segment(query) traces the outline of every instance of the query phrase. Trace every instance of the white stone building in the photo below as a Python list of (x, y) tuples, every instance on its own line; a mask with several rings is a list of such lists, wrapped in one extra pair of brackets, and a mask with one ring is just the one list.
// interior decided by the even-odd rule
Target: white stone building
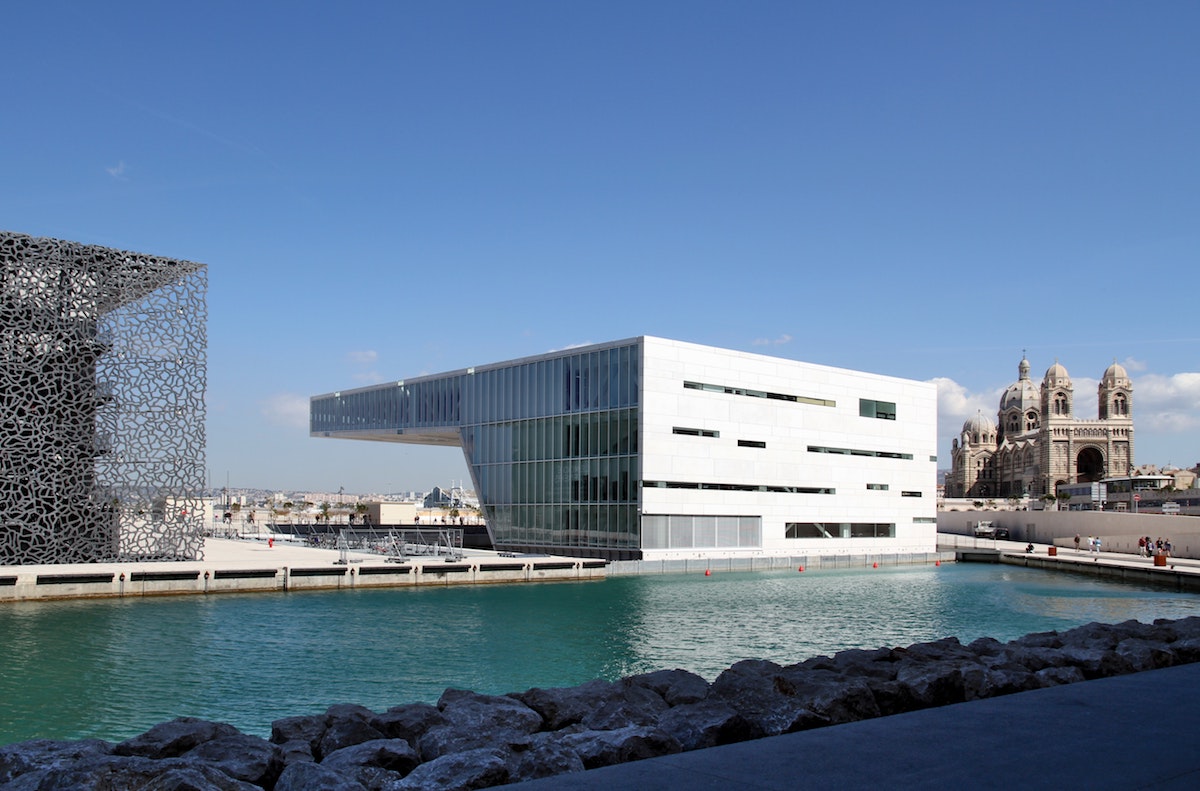
[(493, 543), (498, 549), (628, 559), (681, 557), (932, 552), (936, 542), (936, 388), (932, 384), (657, 338), (641, 337), (312, 397), (311, 435), (462, 447)]

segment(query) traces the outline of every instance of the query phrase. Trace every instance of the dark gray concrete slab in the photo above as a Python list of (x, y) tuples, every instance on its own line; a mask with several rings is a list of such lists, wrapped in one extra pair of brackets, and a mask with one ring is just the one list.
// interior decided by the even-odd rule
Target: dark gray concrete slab
[(1200, 663), (1051, 688), (737, 744), (544, 779), (508, 787), (525, 791), (612, 789), (760, 790), (765, 789), (1012, 789), (1167, 790), (1200, 788)]

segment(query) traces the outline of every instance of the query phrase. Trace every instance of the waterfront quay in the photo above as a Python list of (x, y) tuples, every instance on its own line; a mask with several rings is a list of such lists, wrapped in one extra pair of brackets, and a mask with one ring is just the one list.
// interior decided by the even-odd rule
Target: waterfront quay
[(463, 550), (459, 556), (390, 557), (374, 553), (317, 548), (279, 540), (241, 540), (206, 537), (203, 560), (123, 562), (0, 567), (0, 602), (55, 599), (347, 589), (603, 579), (606, 573), (604, 560), (538, 555), (507, 555), (479, 550)]
[(317, 590), (601, 580), (612, 576), (777, 571), (791, 568), (808, 571), (964, 562), (999, 563), (1086, 574), (1113, 580), (1164, 585), (1183, 591), (1200, 591), (1200, 559), (1171, 557), (1167, 563), (1125, 552), (1073, 550), (1060, 538), (1053, 544), (1034, 544), (1031, 552), (1023, 542), (990, 540), (951, 534), (939, 534), (937, 552), (913, 554), (815, 555), (724, 557), (637, 561), (620, 561), (547, 555), (530, 555), (468, 549), (453, 557), (433, 556), (393, 557), (370, 552), (319, 548), (285, 540), (205, 538), (203, 561), (142, 561), (0, 567), (0, 604), (7, 601)]
[(952, 550), (959, 561), (998, 563), (1088, 575), (1110, 580), (1144, 584), (1164, 585), (1182, 591), (1200, 591), (1200, 560), (1189, 558), (1141, 556), (1135, 553), (1105, 550), (1096, 552), (1070, 547), (1066, 539), (1059, 539), (1053, 544), (1033, 544), (1033, 551), (1026, 551), (1029, 544), (1013, 541), (999, 541), (939, 533), (939, 547)]

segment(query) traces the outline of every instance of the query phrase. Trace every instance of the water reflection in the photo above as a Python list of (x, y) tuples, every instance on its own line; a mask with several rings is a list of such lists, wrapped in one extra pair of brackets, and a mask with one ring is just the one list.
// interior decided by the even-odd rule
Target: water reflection
[(563, 686), (664, 668), (683, 667), (710, 678), (739, 658), (766, 658), (785, 664), (847, 648), (875, 648), (955, 636), (966, 642), (985, 635), (1007, 640), (1031, 632), (1065, 628), (1092, 621), (1150, 620), (1200, 614), (1200, 600), (1191, 595), (1029, 569), (965, 565), (850, 571), (692, 574), (616, 578), (601, 582), (64, 602), (19, 603), (0, 608), (0, 743), (36, 738), (125, 738), (165, 719), (187, 715), (230, 722), (248, 732), (266, 735), (272, 719), (321, 711), (334, 702), (357, 702), (377, 710), (416, 700), (434, 701), (447, 686), (498, 694), (538, 686)]

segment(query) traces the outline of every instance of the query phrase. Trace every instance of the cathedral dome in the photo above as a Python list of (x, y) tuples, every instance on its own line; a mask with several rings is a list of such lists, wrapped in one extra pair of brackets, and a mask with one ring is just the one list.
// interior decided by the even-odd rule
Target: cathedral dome
[(988, 442), (992, 441), (996, 432), (996, 425), (991, 419), (981, 413), (980, 412), (963, 423), (962, 434), (971, 436), (971, 442)]
[(1102, 382), (1106, 384), (1116, 384), (1120, 383), (1125, 384), (1129, 382), (1129, 378), (1126, 369), (1118, 363), (1114, 361), (1114, 363), (1107, 368), (1102, 378)]
[(1029, 377), (1030, 366), (1026, 358), (1022, 358), (1019, 367), (1019, 379), (1008, 387), (1002, 396), (1000, 403), (1000, 413), (1014, 407), (1023, 411), (1028, 408), (1036, 408), (1040, 403), (1040, 392)]
[(1044, 378), (1044, 382), (1049, 385), (1065, 384), (1070, 385), (1070, 378), (1066, 368), (1056, 361), (1046, 372)]

